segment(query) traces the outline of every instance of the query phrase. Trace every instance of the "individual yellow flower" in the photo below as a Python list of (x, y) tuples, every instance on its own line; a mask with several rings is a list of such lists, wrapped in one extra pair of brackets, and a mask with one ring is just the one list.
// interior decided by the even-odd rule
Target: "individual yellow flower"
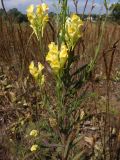
[(52, 69), (55, 74), (58, 74), (61, 69), (63, 69), (64, 66), (67, 60), (68, 56), (67, 48), (63, 43), (61, 46), (60, 50), (58, 50), (58, 45), (54, 45), (56, 44), (54, 42), (50, 42), (52, 43), (48, 45), (49, 51), (46, 57), (46, 61), (48, 61)]
[(49, 8), (47, 4), (43, 3), (42, 2), (42, 6), (43, 12), (46, 12)]
[(52, 42), (50, 42), (52, 43), (48, 45), (49, 51), (46, 57), (46, 60), (49, 62), (56, 61), (54, 60), (58, 59), (58, 46), (54, 44), (56, 43)]
[(83, 23), (79, 17), (78, 15), (74, 14), (72, 14), (71, 17), (72, 22), (83, 24)]
[(58, 59), (55, 60), (50, 63), (51, 68), (52, 68), (55, 74), (58, 74), (60, 69), (61, 68), (60, 63), (58, 60)]
[(56, 43), (52, 42), (48, 45), (49, 51), (51, 51), (56, 54), (58, 51), (58, 46), (54, 44)]
[(68, 30), (68, 34), (72, 39), (74, 37), (76, 32), (76, 28), (74, 26), (70, 26), (69, 24), (68, 28), (67, 32)]
[(36, 8), (36, 13), (40, 15), (43, 15), (47, 10), (48, 12), (48, 8), (49, 9), (47, 4), (43, 3), (41, 5), (37, 5)]
[(38, 148), (38, 146), (39, 145), (35, 144), (33, 145), (32, 145), (31, 149), (30, 147), (31, 152), (35, 152)]
[(30, 5), (27, 9), (27, 14), (28, 20), (29, 20), (32, 25), (33, 23), (35, 18), (34, 9), (34, 5)]
[(34, 23), (35, 15), (30, 13), (27, 14), (28, 19), (33, 26)]
[(34, 5), (33, 4), (31, 5), (27, 8), (27, 13), (33, 13), (34, 11)]
[(42, 6), (41, 5), (37, 5), (36, 8), (36, 14), (38, 15), (42, 15), (43, 13)]
[(30, 132), (30, 136), (36, 137), (38, 135), (38, 131), (37, 130), (33, 130)]
[(61, 47), (60, 56), (59, 54), (60, 62), (61, 67), (63, 67), (66, 61), (67, 61), (68, 55), (68, 51), (67, 53), (68, 50), (66, 46), (67, 45), (62, 44)]
[(33, 61), (32, 61), (29, 66), (29, 70), (32, 76), (36, 79), (38, 76), (39, 75), (37, 67), (36, 68)]

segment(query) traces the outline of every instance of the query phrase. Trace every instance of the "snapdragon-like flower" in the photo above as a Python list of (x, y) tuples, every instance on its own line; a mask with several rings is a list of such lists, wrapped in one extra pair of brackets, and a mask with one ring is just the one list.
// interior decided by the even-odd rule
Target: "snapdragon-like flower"
[(32, 145), (31, 149), (30, 147), (31, 152), (35, 152), (38, 148), (38, 146), (39, 145), (35, 144), (33, 145)]
[(29, 70), (32, 76), (33, 76), (40, 86), (42, 86), (44, 84), (45, 80), (45, 78), (43, 74), (42, 73), (42, 69), (43, 71), (44, 67), (39, 61), (38, 63), (38, 67), (35, 66), (33, 61), (32, 61), (29, 66)]
[(57, 76), (59, 72), (62, 68), (63, 69), (64, 66), (67, 60), (68, 56), (68, 52), (67, 52), (68, 50), (66, 46), (67, 45), (62, 44), (60, 50), (58, 49), (58, 45), (54, 45), (56, 44), (54, 42), (50, 42), (52, 43), (48, 45), (49, 51), (46, 57), (46, 61), (49, 62), (50, 65), (53, 71)]
[(42, 36), (43, 38), (43, 32), (46, 25), (48, 21), (48, 14), (47, 12), (49, 8), (48, 8), (47, 4), (43, 3), (41, 5), (37, 5), (36, 8), (36, 10), (34, 6), (35, 5), (30, 5), (27, 9), (27, 16), (30, 23), (30, 25), (32, 28), (34, 32), (38, 39), (39, 39), (39, 36)]
[(65, 37), (66, 43), (68, 47), (69, 50), (74, 48), (78, 40), (82, 35), (82, 29), (81, 27), (83, 26), (83, 22), (80, 18), (80, 17), (75, 14), (72, 14), (70, 18), (69, 16), (66, 21), (65, 28), (66, 34), (65, 32)]
[(38, 135), (38, 131), (37, 130), (33, 130), (30, 132), (30, 136), (36, 137)]

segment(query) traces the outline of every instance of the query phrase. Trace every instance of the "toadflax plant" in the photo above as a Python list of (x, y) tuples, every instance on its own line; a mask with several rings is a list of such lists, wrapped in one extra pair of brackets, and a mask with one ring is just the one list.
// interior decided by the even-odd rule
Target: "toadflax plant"
[[(41, 97), (41, 101), (40, 105), (41, 113), (40, 118), (34, 122), (37, 127), (33, 129), (30, 133), (30, 142), (32, 141), (31, 145), (29, 149), (33, 154), (32, 159), (38, 159), (45, 160), (43, 159), (68, 160), (78, 160), (83, 157), (83, 153), (79, 149), (78, 144), (81, 139), (81, 133), (80, 135), (81, 128), (80, 123), (86, 119), (83, 113), (81, 115), (79, 112), (82, 103), (88, 95), (87, 96), (86, 91), (82, 91), (79, 94), (79, 90), (86, 84), (89, 79), (91, 71), (93, 70), (96, 59), (95, 58), (84, 66), (75, 69), (74, 64), (79, 61), (79, 56), (75, 52), (75, 48), (78, 42), (81, 38), (83, 34), (82, 32), (83, 22), (78, 15), (74, 13), (70, 15), (68, 13), (68, 5), (67, 0), (60, 0), (59, 3), (61, 6), (61, 10), (59, 14), (59, 30), (57, 42), (51, 42), (48, 46), (48, 53), (42, 53), (46, 56), (44, 64), (39, 63), (38, 61), (38, 65), (35, 65), (33, 60), (29, 66), (29, 72), (33, 77), (40, 88)], [(39, 41), (44, 35), (44, 30), (49, 19), (48, 14), (48, 8), (47, 4), (43, 3), (35, 7), (32, 5), (30, 5), (27, 10), (27, 16), (34, 33)], [(47, 80), (47, 75), (46, 75), (49, 71), (49, 76), (53, 76), (53, 82)], [(40, 46), (43, 45), (41, 40)]]

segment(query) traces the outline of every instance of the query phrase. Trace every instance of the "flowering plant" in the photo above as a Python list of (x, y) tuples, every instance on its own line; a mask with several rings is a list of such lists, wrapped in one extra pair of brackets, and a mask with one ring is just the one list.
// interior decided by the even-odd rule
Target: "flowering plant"
[[(68, 12), (67, 0), (62, 0), (58, 2), (61, 4), (60, 21), (60, 27), (58, 35), (56, 42), (50, 42), (48, 46), (48, 50), (45, 56), (45, 60), (41, 65), (40, 61), (36, 67), (33, 60), (29, 66), (29, 71), (32, 76), (40, 87), (41, 96), (40, 109), (41, 109), (40, 126), (37, 130), (33, 129), (30, 133), (31, 138), (35, 138), (35, 142), (32, 145), (30, 149), (34, 154), (40, 150), (44, 149), (45, 153), (49, 155), (54, 159), (71, 160), (81, 157), (81, 154), (77, 154), (77, 145), (81, 136), (80, 134), (80, 122), (85, 120), (85, 115), (83, 111), (79, 114), (80, 107), (83, 100), (86, 96), (86, 92), (79, 93), (79, 91), (84, 84), (89, 80), (91, 72), (93, 68), (95, 63), (95, 59), (89, 63), (82, 67), (74, 68), (74, 64), (78, 61), (79, 56), (78, 54), (76, 60), (75, 47), (83, 34), (82, 32), (83, 22), (78, 15), (74, 13), (69, 16)], [(34, 6), (30, 5), (27, 10), (27, 16), (34, 33), (39, 41), (44, 34), (44, 29), (48, 21), (48, 6), (44, 3), (36, 7), (36, 11), (34, 11)], [(53, 83), (45, 78), (47, 73), (53, 76)], [(42, 50), (43, 53), (47, 51)], [(50, 73), (48, 68), (52, 71)], [(43, 159), (46, 158), (45, 154)], [(42, 47), (42, 41), (41, 44)], [(33, 122), (38, 123), (39, 122)], [(46, 135), (47, 133), (47, 139)], [(76, 152), (73, 151), (76, 150)]]

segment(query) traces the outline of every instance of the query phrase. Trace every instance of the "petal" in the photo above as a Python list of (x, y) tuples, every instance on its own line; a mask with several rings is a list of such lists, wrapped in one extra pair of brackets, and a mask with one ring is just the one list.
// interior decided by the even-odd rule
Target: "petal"
[(28, 12), (26, 13), (33, 13), (34, 11), (34, 5), (33, 4), (29, 6), (26, 11)]

